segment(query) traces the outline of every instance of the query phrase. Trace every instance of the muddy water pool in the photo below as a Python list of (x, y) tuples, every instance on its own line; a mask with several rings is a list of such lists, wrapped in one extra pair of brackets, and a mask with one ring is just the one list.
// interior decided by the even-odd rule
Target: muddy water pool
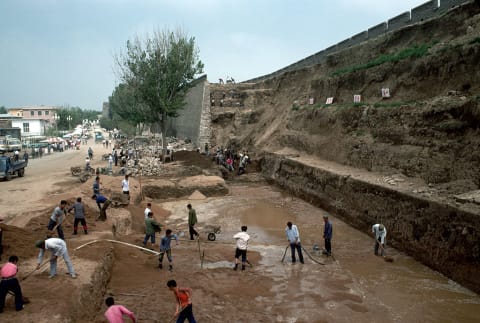
[[(316, 244), (323, 248), (323, 216), (327, 212), (269, 186), (259, 185), (239, 185), (230, 187), (230, 195), (197, 201), (164, 203), (163, 206), (172, 211), (171, 221), (186, 220), (184, 206), (191, 202), (197, 211), (200, 224), (221, 224), (222, 232), (217, 238), (217, 243), (233, 244), (232, 235), (239, 231), (240, 225), (246, 225), (252, 238), (249, 250), (258, 251), (262, 257), (262, 262), (251, 271), (251, 275), (260, 275), (274, 279), (271, 289), (275, 296), (270, 298), (259, 297), (257, 301), (261, 303), (267, 315), (277, 322), (456, 322), (480, 322), (480, 297), (476, 294), (392, 248), (387, 248), (389, 256), (395, 258), (393, 263), (385, 262), (382, 258), (373, 255), (373, 239), (369, 232), (361, 232), (347, 225), (333, 215), (329, 214), (334, 230), (332, 245), (334, 258), (327, 258), (311, 248)], [(281, 260), (287, 245), (285, 231), (286, 221), (291, 221), (298, 226), (303, 247), (316, 260), (325, 264), (318, 265), (304, 253), (305, 264), (292, 264), (288, 249), (283, 264)], [(210, 268), (228, 266), (229, 262), (225, 261), (220, 264), (212, 264)]]

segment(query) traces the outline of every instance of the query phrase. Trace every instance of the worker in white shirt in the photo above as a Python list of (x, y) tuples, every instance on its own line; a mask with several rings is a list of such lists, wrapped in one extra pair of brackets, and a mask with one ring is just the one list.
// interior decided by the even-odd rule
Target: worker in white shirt
[(384, 255), (384, 251), (386, 244), (386, 239), (387, 231), (384, 225), (382, 224), (376, 224), (372, 226), (372, 232), (375, 236), (375, 241), (374, 254), (378, 256), (378, 250), (381, 243), (381, 251), (380, 255), (382, 256)]
[(247, 233), (247, 226), (242, 226), (241, 228), (241, 232), (238, 233), (233, 236), (233, 238), (236, 239), (235, 263), (234, 270), (237, 270), (238, 268), (239, 261), (239, 257), (242, 256), (242, 270), (245, 270), (245, 266), (247, 261), (247, 251), (248, 243), (250, 239), (250, 237)]
[(123, 194), (124, 194), (128, 195), (128, 199), (130, 199), (129, 190), (129, 179), (128, 181), (129, 175), (125, 175), (125, 177), (122, 181), (122, 190)]
[(49, 278), (54, 278), (57, 274), (57, 258), (61, 256), (63, 257), (68, 269), (69, 274), (73, 278), (77, 278), (71, 261), (69, 257), (67, 247), (65, 241), (61, 239), (57, 238), (50, 238), (45, 240), (39, 240), (35, 242), (35, 246), (41, 249), (38, 258), (38, 264), (36, 269), (39, 269), (43, 260), (45, 250), (50, 250), (52, 254), (50, 260), (50, 273)]
[(144, 211), (144, 215), (145, 219), (147, 219), (150, 212), (152, 212), (151, 209), (151, 203), (149, 203), (151, 202), (147, 203), (147, 206)]
[(297, 226), (293, 224), (289, 221), (285, 230), (286, 231), (287, 239), (290, 245), (291, 253), (292, 263), (296, 263), (295, 250), (297, 250), (300, 262), (304, 265), (304, 261), (300, 239), (299, 232)]

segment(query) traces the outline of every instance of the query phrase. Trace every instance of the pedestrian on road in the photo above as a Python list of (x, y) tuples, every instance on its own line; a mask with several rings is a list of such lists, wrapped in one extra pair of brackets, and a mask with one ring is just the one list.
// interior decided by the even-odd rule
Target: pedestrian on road
[(67, 204), (67, 200), (61, 200), (60, 205), (56, 207), (52, 213), (47, 227), (49, 231), (51, 231), (56, 227), (58, 235), (60, 239), (64, 240), (64, 235), (62, 227), (62, 223), (65, 219), (65, 208)]
[(293, 224), (289, 221), (285, 230), (286, 231), (287, 239), (290, 245), (291, 253), (292, 263), (296, 263), (295, 250), (297, 250), (300, 262), (304, 265), (304, 260), (302, 252), (302, 248), (301, 246), (299, 232), (297, 226)]
[(144, 211), (144, 215), (145, 219), (147, 219), (150, 212), (152, 212), (151, 207), (151, 203), (149, 203), (151, 202), (147, 203), (147, 206)]
[(155, 243), (155, 232), (162, 227), (161, 226), (158, 222), (157, 223), (153, 217), (153, 212), (149, 212), (148, 217), (145, 221), (145, 231), (146, 233), (143, 242), (144, 247), (146, 247), (149, 239), (149, 237), (152, 245), (152, 247)]
[(137, 322), (137, 320), (133, 312), (132, 312), (125, 307), (121, 305), (114, 305), (114, 299), (113, 297), (109, 297), (105, 300), (105, 304), (106, 304), (108, 308), (106, 312), (104, 314), (109, 323), (123, 323), (123, 315), (129, 316), (133, 323)]
[(324, 232), (323, 236), (325, 243), (325, 252), (327, 256), (331, 256), (331, 241), (333, 233), (333, 228), (331, 223), (329, 220), (328, 215), (324, 215), (323, 217), (324, 221)]
[(62, 239), (56, 238), (51, 238), (44, 240), (39, 240), (35, 242), (35, 246), (41, 249), (38, 258), (38, 263), (36, 269), (39, 269), (43, 260), (45, 250), (51, 250), (50, 265), (50, 273), (49, 278), (54, 278), (57, 274), (57, 258), (62, 256), (67, 266), (69, 274), (72, 278), (76, 278), (76, 276), (71, 260), (70, 260), (66, 244)]
[(177, 284), (175, 280), (170, 280), (167, 282), (167, 286), (171, 292), (172, 291), (177, 301), (176, 310), (173, 318), (177, 317), (176, 323), (183, 323), (187, 319), (189, 323), (197, 323), (193, 315), (193, 310), (191, 298), (192, 292), (191, 288), (177, 287)]
[(99, 216), (96, 217), (95, 221), (101, 220), (102, 221), (106, 221), (107, 218), (106, 211), (108, 207), (111, 203), (111, 201), (107, 198), (106, 197), (99, 194), (100, 195), (94, 195), (93, 194), (92, 199), (96, 200), (97, 205), (100, 211)]
[(169, 262), (169, 270), (171, 271), (173, 268), (173, 261), (171, 251), (171, 240), (174, 239), (176, 240), (176, 244), (178, 245), (178, 238), (176, 234), (172, 234), (172, 230), (171, 229), (167, 229), (166, 231), (166, 235), (162, 238), (160, 244), (159, 265), (158, 267), (161, 269), (163, 268), (163, 258), (165, 253), (167, 254), (167, 258)]
[(122, 188), (122, 192), (128, 196), (128, 199), (130, 199), (129, 190), (129, 175), (125, 175), (124, 179), (123, 179), (121, 184)]
[(387, 231), (384, 225), (382, 224), (376, 224), (372, 226), (372, 232), (375, 236), (375, 239), (374, 254), (378, 256), (378, 250), (381, 243), (381, 251), (380, 255), (383, 256), (386, 245), (386, 239)]
[(250, 236), (246, 233), (247, 229), (247, 226), (242, 226), (241, 228), (241, 232), (238, 233), (233, 236), (233, 238), (236, 239), (235, 263), (234, 270), (237, 270), (238, 268), (239, 261), (239, 257), (242, 256), (242, 270), (245, 270), (245, 266), (247, 261), (247, 251), (248, 243), (250, 239)]
[(115, 166), (118, 166), (118, 154), (116, 148), (114, 151), (114, 160)]
[(88, 230), (85, 218), (85, 208), (81, 197), (78, 197), (73, 205), (69, 208), (67, 212), (70, 213), (72, 209), (73, 211), (74, 209), (74, 228), (73, 235), (77, 235), (78, 223), (80, 222), (82, 225), (85, 234), (88, 234)]
[(194, 227), (197, 222), (197, 218), (195, 209), (193, 209), (191, 204), (188, 204), (187, 207), (189, 213), (188, 214), (188, 221), (190, 237), (190, 240), (194, 240), (194, 235), (198, 237), (199, 235), (197, 231), (196, 231)]
[(9, 291), (13, 293), (15, 297), (15, 305), (16, 311), (21, 311), (24, 307), (22, 293), (20, 285), (16, 275), (18, 271), (17, 265), (18, 261), (18, 257), (14, 255), (9, 257), (8, 263), (1, 267), (0, 276), (1, 276), (0, 289), (0, 313), (2, 313), (5, 305), (6, 294), (7, 295)]

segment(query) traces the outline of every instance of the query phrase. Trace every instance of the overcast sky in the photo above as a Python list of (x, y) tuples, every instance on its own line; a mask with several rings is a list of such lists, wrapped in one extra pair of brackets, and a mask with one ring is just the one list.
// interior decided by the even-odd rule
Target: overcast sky
[(118, 82), (114, 72), (114, 55), (125, 49), (126, 41), (137, 35), (142, 36), (156, 29), (175, 29), (180, 26), (189, 36), (195, 37), (209, 82), (217, 82), (219, 77), (233, 76), (237, 82), (272, 72), (332, 45), (425, 2), (425, 0), (0, 0), (0, 106), (13, 107), (25, 105), (62, 105), (79, 106), (84, 109), (100, 110)]

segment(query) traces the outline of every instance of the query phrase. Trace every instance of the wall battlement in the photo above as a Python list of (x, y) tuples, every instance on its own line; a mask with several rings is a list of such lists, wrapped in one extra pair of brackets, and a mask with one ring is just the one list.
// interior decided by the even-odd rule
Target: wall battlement
[(466, 3), (472, 2), (474, 0), (431, 0), (427, 2), (377, 25), (370, 28), (323, 50), (300, 60), (277, 71), (245, 81), (243, 82), (260, 82), (280, 75), (286, 72), (292, 71), (319, 64), (325, 61), (328, 55), (341, 51), (350, 47), (355, 46), (365, 41), (370, 40), (405, 27), (431, 19), (439, 16), (451, 9)]

